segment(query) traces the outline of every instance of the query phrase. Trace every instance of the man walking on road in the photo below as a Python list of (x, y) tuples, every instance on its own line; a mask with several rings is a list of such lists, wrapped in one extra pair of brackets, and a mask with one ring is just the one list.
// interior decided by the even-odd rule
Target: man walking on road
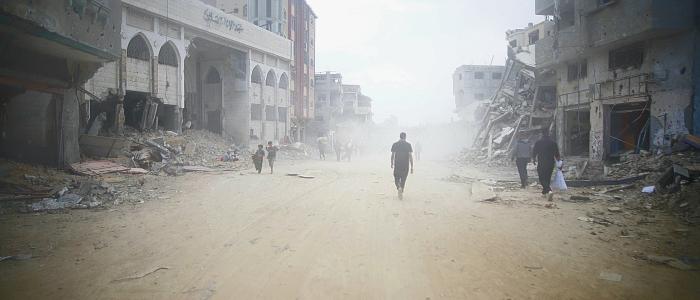
[(276, 158), (277, 153), (279, 149), (275, 146), (273, 145), (272, 141), (269, 141), (266, 149), (267, 151), (267, 156), (270, 169), (270, 173), (273, 174), (274, 169), (274, 165)]
[(542, 186), (542, 194), (547, 196), (548, 200), (552, 201), (552, 197), (550, 185), (552, 175), (556, 161), (560, 160), (560, 155), (558, 146), (549, 136), (549, 130), (545, 127), (542, 132), (542, 138), (535, 143), (532, 155), (535, 165), (536, 163), (540, 183)]
[(528, 140), (524, 138), (520, 138), (518, 141), (513, 154), (513, 158), (515, 159), (518, 172), (520, 177), (521, 183), (521, 188), (526, 188), (528, 184), (527, 164), (530, 162), (531, 154), (531, 146)]
[(413, 150), (411, 144), (406, 141), (406, 133), (400, 133), (400, 140), (392, 145), (391, 152), (391, 166), (394, 171), (395, 184), (398, 191), (398, 195), (399, 199), (403, 199), (403, 194), (407, 177), (408, 177), (409, 168), (410, 166), (410, 172), (413, 173), (414, 162), (413, 161)]

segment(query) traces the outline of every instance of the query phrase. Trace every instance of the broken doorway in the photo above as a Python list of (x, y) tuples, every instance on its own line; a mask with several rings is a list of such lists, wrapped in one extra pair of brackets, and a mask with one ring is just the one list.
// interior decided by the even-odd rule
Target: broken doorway
[(565, 154), (573, 156), (589, 156), (591, 123), (590, 122), (590, 110), (587, 108), (578, 108), (578, 109), (565, 110), (565, 130), (564, 134), (565, 142)]
[(609, 147), (609, 152), (611, 157), (617, 157), (621, 154), (628, 152), (636, 152), (649, 149), (649, 118), (650, 114), (648, 102), (641, 102), (637, 103), (630, 103), (610, 106)]
[(141, 130), (144, 130), (152, 128), (156, 120), (158, 108), (158, 103), (152, 100), (148, 93), (132, 91), (127, 91), (124, 98), (124, 105), (125, 125)]

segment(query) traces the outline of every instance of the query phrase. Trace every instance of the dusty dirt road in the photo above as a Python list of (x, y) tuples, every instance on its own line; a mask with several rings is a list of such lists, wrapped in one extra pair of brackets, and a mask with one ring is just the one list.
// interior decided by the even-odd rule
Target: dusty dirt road
[[(5, 299), (695, 299), (700, 295), (700, 272), (683, 271), (634, 259), (631, 253), (658, 247), (646, 238), (605, 241), (591, 234), (590, 226), (575, 219), (583, 213), (577, 203), (557, 203), (558, 209), (545, 209), (534, 188), (521, 193), (519, 202), (507, 206), (478, 202), (471, 185), (443, 180), (454, 172), (445, 163), (419, 162), (416, 174), (409, 177), (404, 201), (396, 199), (388, 161), (343, 162), (280, 162), (277, 174), (192, 174), (179, 178), (161, 177), (172, 182), (159, 199), (134, 206), (123, 206), (107, 211), (72, 211), (60, 214), (0, 215), (0, 251), (31, 252), (36, 256), (30, 260), (0, 262), (0, 298)], [(620, 282), (599, 279), (601, 271), (623, 275)], [(312, 179), (285, 176), (286, 171), (317, 176)]]

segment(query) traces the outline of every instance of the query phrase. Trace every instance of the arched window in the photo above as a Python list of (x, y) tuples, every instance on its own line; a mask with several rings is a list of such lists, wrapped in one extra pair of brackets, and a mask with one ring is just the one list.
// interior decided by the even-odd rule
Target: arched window
[(127, 57), (148, 61), (151, 55), (149, 49), (148, 44), (144, 38), (140, 35), (135, 35), (129, 42), (127, 49)]
[(279, 85), (278, 87), (282, 89), (288, 89), (289, 83), (288, 77), (287, 77), (286, 73), (283, 73), (280, 78)]
[(171, 43), (165, 43), (161, 48), (159, 52), (158, 59), (158, 63), (175, 67), (179, 66), (178, 65), (178, 59), (176, 51)]
[(208, 71), (205, 79), (205, 83), (210, 84), (217, 84), (221, 82), (221, 79), (218, 71), (214, 67), (210, 67)]
[(275, 87), (277, 79), (273, 70), (271, 70), (267, 73), (266, 80), (266, 85), (271, 87)]
[(256, 66), (253, 70), (251, 76), (251, 82), (253, 83), (262, 84), (262, 77), (261, 70), (259, 66)]

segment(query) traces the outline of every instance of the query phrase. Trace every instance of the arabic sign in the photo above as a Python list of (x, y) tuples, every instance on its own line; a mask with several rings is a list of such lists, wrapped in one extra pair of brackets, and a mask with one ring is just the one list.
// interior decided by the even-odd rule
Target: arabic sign
[(240, 23), (235, 20), (228, 18), (224, 15), (220, 13), (214, 11), (210, 9), (206, 9), (204, 12), (204, 20), (208, 22), (209, 24), (213, 23), (226, 28), (229, 30), (239, 33), (243, 31), (243, 27), (241, 23)]

